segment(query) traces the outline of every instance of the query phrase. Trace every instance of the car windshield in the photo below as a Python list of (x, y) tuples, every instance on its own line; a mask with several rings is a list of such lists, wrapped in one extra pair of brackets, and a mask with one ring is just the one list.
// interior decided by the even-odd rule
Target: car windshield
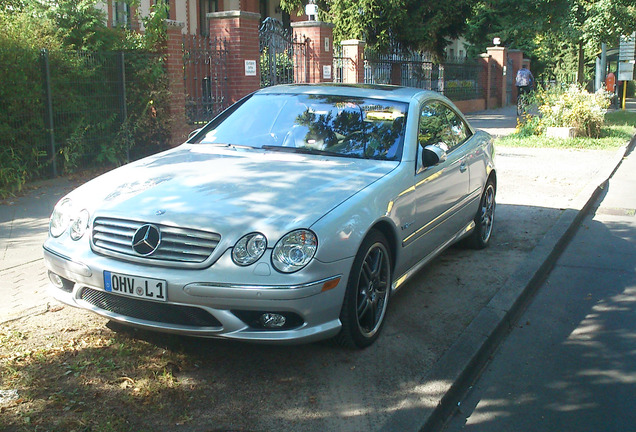
[(391, 101), (341, 96), (293, 94), (255, 94), (219, 122), (214, 122), (207, 128), (204, 135), (197, 138), (198, 143), (260, 148), (275, 151), (285, 151), (382, 160), (399, 160), (401, 155), (407, 104)]

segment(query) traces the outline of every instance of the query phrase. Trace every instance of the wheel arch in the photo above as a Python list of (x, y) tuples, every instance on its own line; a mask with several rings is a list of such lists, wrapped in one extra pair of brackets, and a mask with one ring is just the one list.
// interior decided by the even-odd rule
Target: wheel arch
[(375, 223), (369, 230), (365, 236), (365, 238), (370, 234), (368, 233), (374, 230), (380, 232), (384, 236), (388, 243), (391, 260), (391, 270), (394, 271), (396, 265), (398, 240), (394, 227), (392, 224), (385, 220), (380, 220)]

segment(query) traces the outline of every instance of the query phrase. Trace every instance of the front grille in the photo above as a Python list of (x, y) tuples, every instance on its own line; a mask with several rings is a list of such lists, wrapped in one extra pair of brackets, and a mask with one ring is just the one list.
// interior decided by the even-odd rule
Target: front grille
[(81, 299), (100, 309), (128, 317), (160, 323), (193, 327), (221, 327), (222, 325), (216, 318), (204, 310), (196, 307), (186, 306), (155, 302), (130, 298), (88, 288), (84, 288), (81, 293)]
[(156, 251), (147, 256), (139, 254), (134, 250), (132, 245), (135, 232), (146, 223), (141, 222), (110, 218), (98, 218), (93, 222), (92, 243), (98, 252), (120, 258), (127, 256), (154, 261), (179, 264), (201, 264), (209, 258), (218, 244), (221, 238), (219, 234), (199, 230), (154, 224), (160, 231), (161, 241)]

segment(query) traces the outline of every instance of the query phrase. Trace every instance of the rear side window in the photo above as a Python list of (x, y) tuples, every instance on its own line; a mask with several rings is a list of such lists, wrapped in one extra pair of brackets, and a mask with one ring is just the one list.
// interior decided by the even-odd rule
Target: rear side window
[(425, 147), (429, 145), (437, 145), (443, 148), (445, 151), (449, 151), (454, 143), (454, 137), (449, 124), (444, 106), (437, 102), (433, 102), (424, 106), (421, 112), (419, 124), (418, 141), (421, 147)]
[(440, 102), (432, 102), (425, 105), (422, 109), (420, 117), (418, 139), (420, 146), (425, 147), (429, 145), (437, 145), (443, 148), (446, 152), (451, 152), (469, 138), (470, 134), (470, 130), (464, 121), (451, 108)]

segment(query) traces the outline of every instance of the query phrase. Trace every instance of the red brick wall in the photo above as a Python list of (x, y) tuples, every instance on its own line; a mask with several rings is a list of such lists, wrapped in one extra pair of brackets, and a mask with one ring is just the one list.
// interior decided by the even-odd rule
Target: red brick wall
[(185, 115), (185, 98), (182, 45), (182, 32), (183, 24), (168, 19), (167, 34), (167, 40), (165, 49), (166, 59), (165, 67), (167, 72), (170, 92), (169, 109), (172, 124), (171, 145), (177, 145), (184, 142), (191, 128), (187, 123)]
[(486, 99), (473, 99), (475, 100), (457, 101), (453, 102), (462, 113), (469, 113), (473, 112), (482, 111), (486, 109)]
[(508, 54), (508, 58), (512, 59), (512, 70), (507, 72), (512, 74), (513, 78), (512, 101), (516, 101), (517, 95), (517, 88), (514, 84), (514, 80), (516, 76), (517, 72), (521, 67), (523, 63), (523, 53), (518, 50), (509, 50)]
[[(506, 105), (506, 87), (503, 73), (504, 67), (507, 63), (507, 49), (504, 47), (490, 47), (486, 50), (490, 56), (492, 61), (496, 63), (498, 72), (496, 78), (497, 95), (491, 95), (491, 97), (496, 98), (496, 106), (498, 107)], [(511, 73), (511, 71), (507, 71), (507, 73)]]
[(343, 83), (364, 83), (364, 56), (365, 42), (358, 40), (347, 40), (340, 43), (343, 49), (342, 53), (343, 61)]
[[(292, 27), (294, 35), (298, 40), (308, 39), (308, 48), (307, 52), (308, 60), (308, 64), (307, 83), (333, 82), (333, 24), (317, 21), (304, 21), (292, 23)], [(329, 68), (331, 72), (330, 76), (325, 77), (324, 73), (325, 67)], [(327, 38), (327, 43), (324, 42)]]

